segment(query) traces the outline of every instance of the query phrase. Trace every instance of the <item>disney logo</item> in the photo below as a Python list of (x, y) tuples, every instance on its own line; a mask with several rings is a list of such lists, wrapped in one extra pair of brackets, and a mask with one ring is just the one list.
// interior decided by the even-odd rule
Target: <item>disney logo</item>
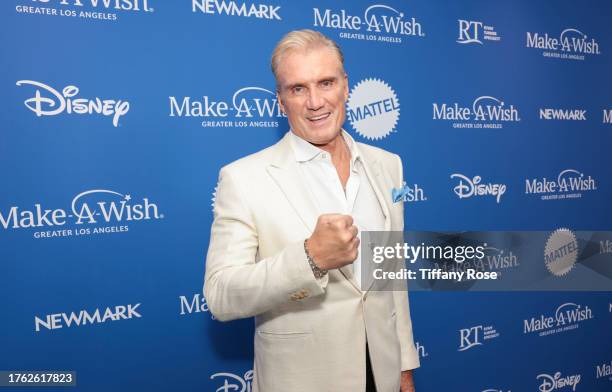
[(581, 379), (581, 375), (576, 375), (561, 377), (561, 372), (556, 372), (553, 376), (546, 374), (541, 374), (536, 377), (538, 380), (541, 379), (542, 383), (539, 387), (539, 392), (550, 392), (568, 386), (572, 386), (572, 390), (575, 391), (577, 385)]
[[(65, 112), (69, 114), (91, 114), (96, 113), (105, 116), (112, 116), (112, 123), (117, 128), (119, 119), (129, 111), (130, 105), (128, 101), (108, 99), (103, 100), (98, 97), (93, 99), (79, 98), (74, 98), (79, 92), (79, 88), (73, 85), (69, 85), (63, 88), (61, 93), (53, 88), (37, 81), (25, 80), (16, 81), (16, 86), (29, 85), (37, 87), (35, 91), (34, 97), (25, 100), (24, 103), (26, 107), (35, 113), (37, 117), (44, 116), (53, 116)], [(43, 96), (40, 91), (48, 93), (48, 96)]]
[(230, 373), (220, 372), (222, 373), (216, 373), (210, 376), (210, 379), (214, 379), (218, 377), (223, 377), (223, 385), (216, 389), (215, 392), (227, 392), (231, 391), (240, 392), (251, 392), (251, 387), (254, 374), (252, 369), (245, 373), (243, 377)]
[(461, 199), (464, 198), (468, 198), (472, 196), (480, 196), (491, 195), (496, 197), (497, 203), (499, 203), (501, 197), (506, 191), (506, 184), (492, 184), (494, 183), (481, 184), (482, 178), (479, 176), (475, 176), (471, 179), (461, 174), (454, 173), (449, 178), (459, 178), (459, 184), (453, 188), (454, 193)]

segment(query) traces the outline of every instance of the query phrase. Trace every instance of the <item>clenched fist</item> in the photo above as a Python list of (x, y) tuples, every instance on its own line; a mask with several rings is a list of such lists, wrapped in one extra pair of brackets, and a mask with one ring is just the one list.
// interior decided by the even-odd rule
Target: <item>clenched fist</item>
[(318, 267), (327, 270), (340, 268), (354, 262), (358, 255), (359, 238), (357, 236), (358, 232), (357, 227), (353, 225), (353, 219), (350, 215), (332, 214), (323, 214), (318, 217), (317, 223), (313, 233), (306, 243), (309, 253)]

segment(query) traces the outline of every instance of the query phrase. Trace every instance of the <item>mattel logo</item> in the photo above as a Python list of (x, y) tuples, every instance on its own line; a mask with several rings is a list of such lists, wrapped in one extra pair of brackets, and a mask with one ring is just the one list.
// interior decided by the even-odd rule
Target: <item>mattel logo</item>
[(77, 327), (86, 325), (99, 324), (109, 321), (113, 321), (126, 320), (134, 318), (142, 318), (141, 314), (136, 310), (142, 303), (138, 303), (134, 305), (130, 304), (126, 306), (120, 305), (103, 309), (97, 308), (93, 311), (82, 310), (77, 313), (73, 312), (69, 313), (60, 313), (47, 315), (42, 318), (35, 316), (35, 328), (36, 332), (40, 332), (41, 328), (49, 330), (59, 329), (65, 327)]

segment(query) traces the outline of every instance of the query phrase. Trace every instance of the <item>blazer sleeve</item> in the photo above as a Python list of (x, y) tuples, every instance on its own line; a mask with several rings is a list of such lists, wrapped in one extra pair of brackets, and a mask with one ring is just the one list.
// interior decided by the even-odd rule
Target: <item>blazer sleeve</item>
[[(419, 356), (414, 343), (409, 304), (407, 280), (395, 282), (402, 285), (393, 292), (396, 311), (396, 327), (401, 349), (401, 371), (417, 368), (420, 366)], [(394, 186), (399, 187), (403, 186), (403, 166), (400, 157), (396, 155), (397, 174), (399, 172), (399, 178), (393, 180), (397, 182)], [(401, 218), (400, 230), (404, 230), (403, 219), (404, 214), (403, 205), (400, 201)]]
[(327, 275), (321, 279), (316, 279), (307, 260), (302, 241), (289, 244), (278, 253), (270, 257), (257, 261), (258, 243), (258, 232), (252, 213), (243, 198), (250, 190), (241, 189), (233, 177), (233, 173), (226, 166), (220, 172), (214, 209), (214, 220), (212, 226), (205, 270), (204, 293), (209, 309), (216, 318), (222, 321), (256, 316), (289, 301), (298, 301), (308, 297), (323, 294), (328, 281)]

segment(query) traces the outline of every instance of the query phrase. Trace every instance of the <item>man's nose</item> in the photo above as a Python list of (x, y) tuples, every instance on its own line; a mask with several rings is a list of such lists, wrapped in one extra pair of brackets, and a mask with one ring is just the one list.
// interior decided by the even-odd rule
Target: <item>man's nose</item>
[(309, 109), (315, 111), (321, 108), (324, 104), (324, 100), (322, 94), (316, 89), (310, 89), (308, 96), (307, 103), (308, 110)]

